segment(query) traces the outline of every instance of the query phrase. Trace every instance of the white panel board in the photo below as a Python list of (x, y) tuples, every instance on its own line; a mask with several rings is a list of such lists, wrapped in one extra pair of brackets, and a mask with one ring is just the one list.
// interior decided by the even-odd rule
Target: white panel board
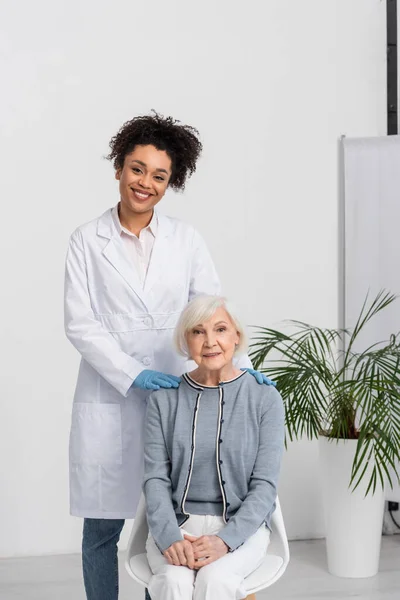
[[(372, 299), (378, 291), (383, 288), (400, 295), (400, 135), (371, 138), (343, 139), (344, 175), (344, 294), (343, 317), (345, 327), (353, 328), (367, 292)], [(359, 348), (367, 346), (379, 341), (388, 339), (390, 334), (400, 332), (400, 298), (389, 307), (380, 313), (369, 325), (360, 339)], [(398, 485), (394, 491), (388, 491), (388, 497), (400, 500), (400, 489)]]

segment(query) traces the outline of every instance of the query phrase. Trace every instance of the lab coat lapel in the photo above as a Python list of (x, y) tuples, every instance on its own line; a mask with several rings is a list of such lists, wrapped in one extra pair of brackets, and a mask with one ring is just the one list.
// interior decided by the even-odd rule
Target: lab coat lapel
[(122, 240), (115, 227), (110, 210), (100, 218), (98, 228), (98, 235), (108, 238), (108, 242), (102, 252), (105, 257), (119, 273), (135, 293), (143, 304), (147, 311), (145, 299), (140, 280), (134, 265), (130, 261)]

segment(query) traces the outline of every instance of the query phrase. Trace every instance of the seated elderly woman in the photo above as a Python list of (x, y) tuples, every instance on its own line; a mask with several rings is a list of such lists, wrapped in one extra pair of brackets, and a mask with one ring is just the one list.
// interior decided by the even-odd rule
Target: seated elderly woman
[(162, 389), (149, 395), (145, 431), (145, 466), (144, 489), (150, 534), (146, 545), (148, 561), (153, 573), (149, 588), (152, 600), (179, 600), (202, 599), (228, 600), (246, 597), (244, 578), (257, 568), (265, 556), (269, 541), (271, 515), (274, 511), (278, 477), (284, 444), (284, 411), (281, 397), (274, 387), (260, 386), (250, 374), (237, 370), (233, 361), (236, 354), (246, 349), (244, 329), (223, 297), (201, 296), (194, 299), (183, 311), (175, 332), (175, 341), (178, 351), (196, 362), (198, 368), (182, 376), (182, 383), (178, 389)]

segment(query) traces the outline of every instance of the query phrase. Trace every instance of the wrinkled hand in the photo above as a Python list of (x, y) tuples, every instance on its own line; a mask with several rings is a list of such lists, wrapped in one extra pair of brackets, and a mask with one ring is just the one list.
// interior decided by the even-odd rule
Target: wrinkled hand
[(168, 548), (163, 552), (164, 555), (170, 565), (181, 566), (186, 566), (192, 570), (195, 566), (194, 551), (191, 542), (186, 540), (182, 540), (174, 543)]
[(194, 553), (194, 560), (195, 558), (194, 568), (199, 569), (213, 562), (228, 553), (229, 548), (225, 542), (221, 538), (216, 535), (205, 535), (197, 538), (186, 534), (184, 536), (185, 541), (190, 542)]
[(132, 387), (147, 390), (158, 390), (161, 388), (178, 388), (182, 378), (152, 370), (142, 370), (133, 382)]
[(276, 387), (276, 382), (275, 382), (267, 377), (262, 373), (258, 371), (251, 368), (243, 368), (239, 370), (246, 371), (250, 374), (255, 377), (256, 381), (260, 384), (264, 384), (269, 385)]

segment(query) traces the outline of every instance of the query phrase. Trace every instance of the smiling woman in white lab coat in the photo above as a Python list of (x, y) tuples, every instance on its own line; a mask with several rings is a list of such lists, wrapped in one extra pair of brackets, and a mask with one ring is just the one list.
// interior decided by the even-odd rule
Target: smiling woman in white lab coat
[[(67, 336), (82, 356), (74, 399), (70, 443), (70, 488), (71, 514), (85, 519), (82, 544), (84, 580), (88, 600), (115, 600), (118, 596), (117, 542), (125, 519), (134, 517), (142, 483), (143, 465), (143, 420), (148, 389), (179, 386), (179, 375), (186, 370), (185, 363), (173, 349), (172, 334), (181, 311), (193, 297), (200, 293), (220, 294), (219, 280), (205, 243), (192, 226), (157, 213), (154, 208), (162, 198), (168, 186), (182, 191), (186, 180), (195, 170), (201, 147), (197, 131), (174, 120), (155, 115), (134, 118), (124, 125), (110, 143), (111, 151), (108, 159), (113, 160), (116, 178), (119, 182), (120, 203), (98, 218), (78, 228), (71, 236), (66, 263), (65, 298), (65, 327)], [(251, 366), (246, 356), (240, 366)]]

